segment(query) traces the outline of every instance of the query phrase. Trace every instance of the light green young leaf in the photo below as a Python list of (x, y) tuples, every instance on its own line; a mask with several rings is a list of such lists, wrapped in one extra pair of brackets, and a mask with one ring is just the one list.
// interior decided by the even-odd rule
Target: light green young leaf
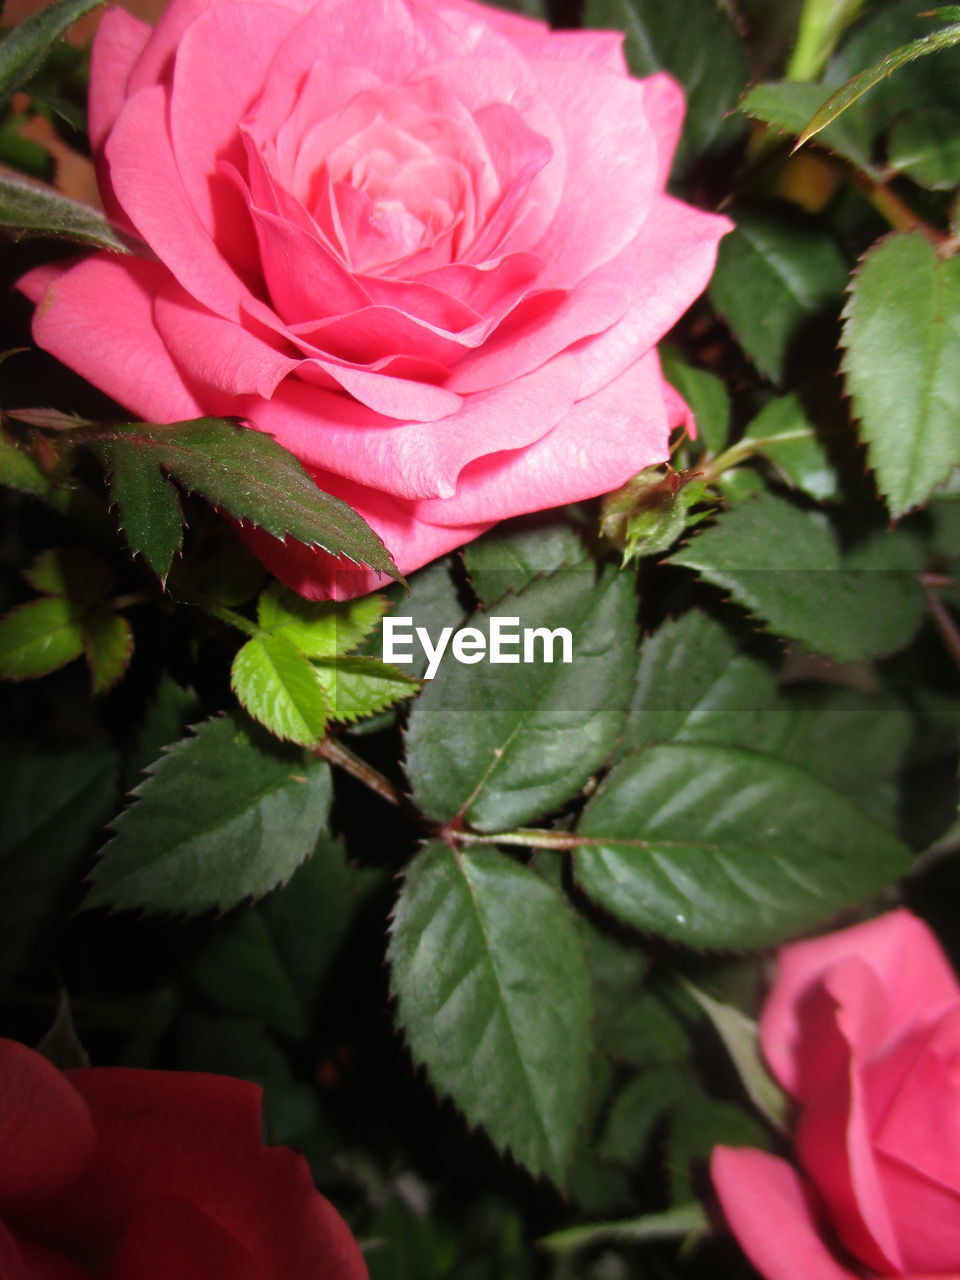
[(371, 657), (355, 656), (317, 661), (314, 665), (319, 682), (324, 690), (333, 721), (353, 722), (374, 714), (415, 694), (420, 686), (420, 682), (391, 666)]
[(537, 1243), (543, 1248), (555, 1253), (565, 1254), (603, 1243), (633, 1244), (643, 1242), (681, 1237), (708, 1229), (709, 1224), (702, 1203), (696, 1201), (676, 1206), (664, 1211), (618, 1221), (600, 1222), (564, 1229), (541, 1238)]
[(843, 370), (877, 482), (894, 518), (925, 501), (960, 461), (960, 257), (942, 259), (922, 235), (900, 232), (878, 242), (861, 261), (845, 312)]
[(769, 460), (787, 483), (819, 501), (831, 500), (839, 496), (840, 479), (816, 428), (799, 395), (792, 392), (768, 402), (747, 428), (742, 439), (756, 443), (764, 457)]
[(388, 600), (381, 594), (373, 594), (343, 602), (314, 602), (305, 600), (280, 583), (273, 583), (261, 596), (258, 605), (258, 620), (261, 628), (278, 633), (311, 658), (327, 658), (347, 653), (356, 648), (374, 631), (389, 606)]
[(533, 1175), (544, 1174), (563, 1187), (587, 1103), (591, 1044), (589, 979), (571, 913), (561, 895), (541, 877), (490, 846), (456, 852), (436, 841), (419, 852), (408, 871), (392, 922), (389, 958), (398, 1019), (415, 1060), (424, 1066), (436, 1090), (452, 1098), (471, 1125), (481, 1124), (499, 1149), (508, 1149)]
[(281, 634), (264, 632), (250, 639), (236, 654), (231, 669), (231, 686), (238, 699), (250, 715), (278, 738), (312, 747), (321, 741), (332, 713), (332, 707), (319, 673), (302, 651)]
[(83, 653), (83, 636), (80, 613), (74, 603), (59, 597), (45, 597), (19, 606), (0, 618), (0, 678), (16, 680), (29, 679), (45, 675), (66, 665)]
[(239, 717), (225, 716), (199, 725), (191, 736), (171, 746), (150, 769), (148, 778), (134, 791), (134, 801), (113, 823), (114, 838), (107, 844), (93, 874), (93, 884), (85, 905), (155, 912), (194, 914), (212, 908), (226, 910), (247, 898), (257, 898), (288, 879), (313, 850), (328, 817), (333, 792), (327, 764), (281, 748), (258, 732), (251, 733)]

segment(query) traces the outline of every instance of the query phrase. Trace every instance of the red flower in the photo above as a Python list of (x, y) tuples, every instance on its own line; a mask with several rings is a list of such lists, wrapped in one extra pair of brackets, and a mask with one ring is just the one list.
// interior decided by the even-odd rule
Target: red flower
[(105, 1280), (365, 1280), (367, 1273), (359, 1249), (338, 1213), (314, 1188), (304, 1159), (288, 1148), (263, 1148), (260, 1136), (260, 1090), (248, 1082), (212, 1075), (113, 1068), (89, 1068), (60, 1072), (39, 1054), (14, 1041), (0, 1039), (0, 1275), (5, 1280), (81, 1280), (92, 1275)]

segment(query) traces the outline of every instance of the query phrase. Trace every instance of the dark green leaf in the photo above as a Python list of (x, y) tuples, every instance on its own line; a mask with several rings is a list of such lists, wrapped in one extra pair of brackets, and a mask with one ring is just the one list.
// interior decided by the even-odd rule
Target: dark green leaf
[(762, 723), (762, 714), (776, 704), (777, 674), (772, 665), (739, 644), (732, 631), (709, 615), (692, 609), (680, 618), (669, 620), (642, 642), (636, 688), (630, 708), (620, 750), (622, 755), (653, 742), (688, 740), (749, 745)]
[[(832, 528), (820, 513), (804, 512), (785, 499), (763, 493), (721, 514), (713, 524), (671, 557), (672, 562), (698, 570), (706, 580), (723, 589), (775, 633), (797, 641), (812, 650), (845, 661), (863, 660), (897, 651), (909, 642), (923, 620), (924, 603), (913, 565), (896, 561), (858, 560), (852, 552), (843, 556)], [(880, 539), (892, 549), (900, 543), (892, 534)]]
[(177, 493), (158, 467), (142, 453), (124, 442), (117, 445), (109, 442), (98, 446), (97, 451), (108, 473), (112, 502), (117, 508), (119, 522), (132, 555), (141, 555), (164, 583), (168, 575), (174, 555), (180, 550), (182, 542), (182, 511)]
[(53, 237), (124, 254), (133, 252), (126, 240), (113, 229), (101, 213), (90, 207), (68, 198), (52, 189), (6, 174), (0, 177), (0, 227), (5, 228), (19, 238), (29, 236)]
[(29, 959), (47, 929), (62, 924), (66, 897), (75, 892), (92, 846), (113, 811), (117, 795), (117, 755), (94, 741), (81, 749), (57, 753), (27, 751), (22, 744), (4, 752), (0, 762), (0, 809), (4, 813), (0, 831), (0, 973), (7, 977)]
[(561, 662), (561, 644), (555, 645), (556, 660), (544, 663), (538, 643), (535, 663), (462, 665), (450, 655), (413, 706), (406, 738), (407, 764), (417, 803), (428, 816), (445, 821), (461, 813), (476, 830), (495, 831), (538, 817), (572, 797), (606, 758), (621, 727), (627, 703), (635, 642), (635, 602), (631, 575), (608, 571), (596, 582), (592, 568), (559, 571), (538, 580), (485, 615), (475, 614), (470, 623), (487, 636), (492, 618), (520, 618), (519, 628), (567, 628), (572, 636), (572, 663)]
[(113, 824), (114, 835), (97, 866), (86, 905), (159, 912), (196, 913), (211, 908), (228, 909), (248, 897), (258, 897), (288, 879), (313, 850), (328, 814), (332, 794), (327, 764), (281, 749), (248, 731), (238, 718), (227, 716), (197, 726), (194, 735), (175, 744), (153, 765), (146, 780), (135, 790), (135, 800)]
[(34, 600), (19, 606), (0, 619), (0, 678), (17, 680), (30, 679), (48, 674), (79, 657), (83, 651), (83, 635), (78, 608), (70, 602), (58, 596)]
[(170, 675), (163, 673), (145, 713), (134, 744), (125, 761), (125, 790), (131, 790), (142, 779), (138, 776), (160, 756), (162, 749), (180, 740), (184, 735), (187, 725), (200, 717), (200, 709), (195, 693), (179, 685)]
[(888, 162), (894, 168), (910, 177), (914, 181), (931, 190), (951, 190), (960, 185), (960, 112), (931, 109), (923, 112), (914, 112), (896, 121), (888, 139)]
[(479, 847), (456, 852), (437, 842), (426, 847), (411, 864), (393, 919), (389, 955), (400, 1023), (416, 1061), (424, 1065), (435, 1088), (452, 1097), (470, 1124), (482, 1124), (498, 1148), (506, 1148), (534, 1174), (544, 1173), (561, 1186), (573, 1154), (586, 1103), (591, 1036), (589, 982), (571, 915), (562, 897), (540, 877), (493, 848)]
[(157, 468), (239, 520), (257, 526), (278, 539), (291, 538), (399, 579), (400, 575), (379, 538), (349, 505), (317, 488), (297, 459), (268, 435), (224, 419), (204, 418), (164, 426), (140, 423), (130, 424), (99, 440), (95, 448), (110, 472), (115, 471), (119, 454), (126, 453), (125, 465), (155, 472)]
[(750, 424), (744, 434), (744, 440), (755, 441), (762, 449), (762, 456), (769, 460), (783, 480), (819, 501), (835, 499), (839, 496), (840, 480), (817, 430), (799, 395), (790, 393), (770, 401)]
[(52, 1023), (36, 1047), (37, 1051), (61, 1071), (91, 1066), (90, 1059), (79, 1038), (74, 1025), (70, 1001), (66, 991), (62, 989), (59, 994), (57, 1010)]
[(809, 349), (822, 339), (823, 321), (838, 308), (849, 271), (843, 255), (826, 225), (785, 205), (774, 209), (741, 209), (735, 214), (736, 229), (720, 243), (717, 266), (710, 288), (711, 300), (762, 373), (779, 384), (810, 360)]
[(806, 772), (774, 758), (740, 749), (693, 744), (654, 745), (619, 765), (585, 810), (578, 832), (589, 838), (575, 853), (575, 873), (584, 893), (627, 924), (697, 947), (737, 948), (767, 944), (815, 923), (889, 885), (908, 867), (907, 847), (852, 804)]
[(736, 128), (724, 118), (734, 105), (747, 80), (747, 67), (742, 44), (725, 7), (714, 0), (686, 0), (682, 21), (677, 21), (677, 9), (667, 0), (588, 0), (583, 17), (585, 26), (626, 31), (625, 53), (631, 70), (636, 76), (646, 76), (658, 71), (667, 71), (683, 86), (688, 104), (681, 146), (676, 158), (682, 169), (699, 155), (736, 137)]
[(187, 967), (187, 977), (210, 1001), (227, 1012), (257, 1017), (276, 1031), (297, 1039), (309, 1034), (313, 1006), (323, 974), (347, 931), (356, 900), (356, 887), (341, 845), (322, 834), (315, 852), (294, 874), (289, 883), (252, 908), (242, 908), (217, 926)]
[(907, 233), (888, 236), (866, 254), (857, 272), (845, 312), (843, 368), (877, 483), (895, 517), (924, 501), (960, 460), (960, 257), (941, 259), (923, 235)]
[(74, 23), (99, 4), (102, 0), (60, 0), (33, 14), (4, 36), (0, 43), (0, 101), (6, 101), (36, 73), (56, 40), (66, 32)]
[[(829, 93), (822, 85), (791, 81), (755, 85), (745, 96), (740, 104), (741, 111), (786, 133), (798, 135)], [(869, 123), (861, 109), (854, 107), (824, 129), (818, 140), (820, 144), (851, 162), (862, 171), (872, 176), (880, 176), (871, 159), (871, 143)]]
[(488, 607), (504, 598), (509, 593), (514, 594), (528, 585), (537, 577), (545, 573), (582, 564), (586, 558), (584, 544), (573, 527), (565, 520), (539, 514), (502, 523), (464, 548), (463, 557), (473, 588), (482, 604)]
[(83, 650), (91, 673), (93, 693), (98, 695), (112, 688), (125, 674), (133, 653), (134, 641), (132, 627), (126, 618), (108, 608), (92, 610), (83, 620)]
[(753, 1114), (737, 1104), (711, 1096), (701, 1090), (689, 1089), (679, 1100), (672, 1117), (667, 1148), (667, 1161), (672, 1201), (682, 1207), (694, 1198), (708, 1173), (710, 1158), (716, 1145), (745, 1146), (769, 1150), (772, 1144), (769, 1131)]
[(249, 640), (236, 654), (231, 669), (231, 688), (248, 713), (278, 738), (308, 746), (316, 745), (323, 737), (332, 711), (326, 688), (317, 670), (305, 655), (280, 633), (264, 632)]
[(659, 349), (664, 377), (681, 395), (693, 413), (696, 421), (698, 438), (709, 455), (717, 453), (724, 448), (729, 431), (731, 416), (731, 406), (726, 387), (721, 379), (712, 374), (689, 365), (674, 347), (662, 344)]
[(688, 1071), (678, 1070), (676, 1065), (651, 1067), (633, 1077), (615, 1099), (606, 1122), (599, 1148), (600, 1153), (604, 1158), (629, 1167), (634, 1167), (642, 1163), (658, 1124), (675, 1103), (678, 1097), (690, 1084)]

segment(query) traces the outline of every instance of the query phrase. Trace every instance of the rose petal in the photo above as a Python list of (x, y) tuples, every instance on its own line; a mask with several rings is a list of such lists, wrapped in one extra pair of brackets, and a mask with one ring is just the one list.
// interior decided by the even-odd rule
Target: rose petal
[(489, 518), (497, 520), (595, 496), (616, 489), (643, 468), (667, 457), (669, 428), (662, 392), (659, 362), (655, 352), (649, 353), (601, 392), (578, 402), (551, 431), (524, 448), (506, 449), (468, 464), (460, 475), (455, 496), (444, 501), (423, 501), (416, 505), (416, 517), (441, 524), (457, 524)]
[[(240, 411), (258, 428), (270, 434), (312, 468), (333, 471), (359, 484), (374, 475), (379, 489), (396, 497), (451, 499), (462, 470), (478, 456), (511, 446), (517, 448), (528, 446), (572, 408), (580, 375), (575, 361), (563, 358), (497, 391), (467, 398), (457, 414), (436, 424), (414, 421), (399, 424), (376, 416), (340, 396), (305, 386), (294, 380), (284, 384), (270, 401), (248, 402)], [(477, 523), (468, 516), (453, 523)]]
[(883, 1274), (897, 1273), (901, 1262), (899, 1245), (876, 1164), (860, 1066), (859, 1043), (884, 998), (873, 974), (856, 956), (837, 963), (852, 970), (843, 974), (843, 986), (850, 998), (846, 1005), (838, 1006), (834, 992), (825, 984), (811, 990), (804, 1001), (804, 1041), (799, 1050), (803, 1060), (797, 1086), (805, 1104), (794, 1138), (798, 1156), (826, 1202), (839, 1235), (854, 1254)]
[(151, 34), (151, 28), (120, 8), (110, 8), (99, 23), (91, 54), (88, 124), (92, 152), (96, 164), (99, 189), (107, 215), (115, 225), (129, 232), (133, 229), (117, 200), (113, 188), (108, 166), (104, 163), (103, 148), (106, 138), (126, 100), (128, 79)]
[(41, 1204), (63, 1191), (80, 1176), (92, 1158), (95, 1144), (93, 1122), (83, 1098), (51, 1063), (34, 1051), (17, 1042), (4, 1039), (0, 1041), (0, 1147), (4, 1153), (0, 1166), (0, 1210), (5, 1214), (18, 1213)]
[[(960, 1192), (924, 1175), (910, 1163), (880, 1154), (878, 1158), (879, 1169), (901, 1246), (903, 1274), (911, 1276), (916, 1272), (927, 1272), (943, 1276), (954, 1270), (960, 1257)], [(955, 1084), (951, 1093), (955, 1096)]]
[(272, 56), (274, 45), (299, 19), (287, 6), (247, 2), (213, 3), (186, 31), (176, 53), (173, 83), (169, 97), (168, 120), (174, 155), (186, 195), (204, 227), (215, 240), (219, 252), (230, 262), (246, 270), (256, 270), (258, 259), (255, 236), (246, 215), (244, 203), (232, 183), (218, 173), (218, 162), (243, 163), (244, 148), (236, 127), (251, 99), (257, 95)]
[[(151, 1196), (137, 1202), (104, 1280), (169, 1280), (173, 1277), (201, 1280), (272, 1280), (270, 1274), (262, 1269), (248, 1250), (231, 1234), (195, 1204), (176, 1196)], [(315, 1265), (318, 1272), (323, 1264), (323, 1255), (320, 1251)]]
[(839, 1264), (826, 1245), (809, 1197), (799, 1177), (785, 1161), (754, 1149), (732, 1149), (723, 1146), (715, 1148), (711, 1164), (712, 1179), (731, 1230), (758, 1271), (768, 1280), (856, 1280), (858, 1273)]
[[(904, 1034), (919, 1023), (932, 1021), (960, 999), (960, 987), (932, 932), (915, 916), (902, 908), (848, 929), (783, 948), (778, 957), (777, 978), (766, 1003), (761, 1023), (761, 1037), (765, 1055), (782, 1087), (795, 1093), (797, 1072), (797, 1048), (804, 1035), (800, 1011), (805, 996), (835, 961), (849, 955), (858, 956), (873, 970), (885, 995), (884, 1032)], [(843, 990), (833, 986), (836, 997), (843, 1000)]]
[(175, 1196), (191, 1202), (223, 1228), (252, 1256), (266, 1277), (323, 1275), (326, 1280), (367, 1280), (360, 1251), (338, 1213), (314, 1188), (306, 1161), (291, 1150), (261, 1146), (261, 1090), (250, 1083), (225, 1077), (154, 1070), (97, 1068), (73, 1070), (65, 1074), (90, 1107), (98, 1134), (97, 1156), (87, 1173), (58, 1206), (61, 1224), (89, 1242), (120, 1237), (148, 1196)]
[(169, 275), (159, 264), (101, 253), (90, 256), (51, 280), (46, 269), (23, 277), (18, 286), (34, 298), (38, 286), (46, 286), (32, 324), (36, 343), (145, 420), (165, 422), (192, 419), (212, 410), (200, 403), (171, 358), (154, 325), (152, 300), (168, 283)]

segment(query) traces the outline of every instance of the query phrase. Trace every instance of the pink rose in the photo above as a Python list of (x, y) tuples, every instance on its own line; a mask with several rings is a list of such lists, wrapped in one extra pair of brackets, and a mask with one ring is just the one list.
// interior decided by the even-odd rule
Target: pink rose
[[(96, 254), (74, 265), (36, 270), (21, 285), (40, 304), (33, 327), (37, 342), (142, 418), (169, 422), (209, 414), (238, 415), (297, 454), (321, 487), (347, 500), (378, 530), (404, 572), (424, 564), (504, 518), (607, 492), (667, 454), (668, 430), (686, 411), (662, 380), (655, 345), (707, 283), (726, 222), (667, 197), (663, 188), (682, 117), (682, 94), (668, 78), (630, 79), (615, 32), (551, 32), (544, 24), (461, 0), (174, 0), (154, 30), (117, 8), (106, 13), (94, 47), (90, 104), (91, 135), (108, 213), (147, 242), (157, 261)], [(331, 557), (259, 538), (255, 548), (273, 571), (305, 595), (354, 594), (375, 585), (369, 574), (336, 584)]]
[(853, 928), (784, 949), (762, 1021), (762, 1047), (775, 1076), (800, 1106), (794, 1144), (806, 1177), (782, 1160), (756, 1150), (719, 1148), (714, 1152), (713, 1179), (731, 1229), (766, 1280), (843, 1280), (870, 1275), (926, 1280), (960, 1275), (960, 988), (930, 929), (907, 911), (899, 910)]
[(37, 1053), (12, 1040), (0, 1040), (0, 1275), (5, 1280), (164, 1280), (368, 1280), (363, 1258), (344, 1221), (314, 1187), (305, 1160), (291, 1150), (261, 1146), (260, 1089), (248, 1082), (214, 1075), (116, 1068), (88, 1068), (61, 1072)]

